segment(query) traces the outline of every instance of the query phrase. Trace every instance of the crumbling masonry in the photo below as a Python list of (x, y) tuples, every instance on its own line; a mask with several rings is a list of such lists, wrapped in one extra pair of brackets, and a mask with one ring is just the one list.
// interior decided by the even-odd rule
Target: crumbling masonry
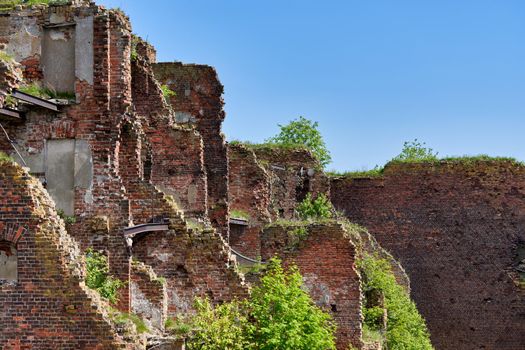
[[(166, 320), (192, 312), (193, 298), (207, 296), (214, 304), (248, 296), (251, 277), (246, 280), (238, 267), (279, 255), (286, 264), (296, 263), (303, 275), (306, 287), (316, 304), (331, 313), (337, 324), (337, 348), (380, 349), (362, 341), (362, 290), (356, 262), (363, 250), (373, 251), (389, 259), (399, 282), (409, 290), (427, 320), (436, 349), (489, 349), (522, 350), (525, 345), (525, 300), (518, 267), (525, 251), (525, 170), (518, 165), (495, 163), (391, 166), (380, 179), (328, 178), (308, 150), (227, 144), (220, 130), (224, 119), (222, 86), (211, 66), (177, 63), (157, 63), (155, 48), (132, 34), (128, 18), (118, 10), (109, 10), (85, 0), (75, 0), (65, 6), (17, 6), (0, 11), (0, 48), (7, 58), (0, 59), (0, 125), (0, 150), (17, 161), (0, 160), (0, 346), (4, 349), (156, 349), (180, 349), (183, 345), (164, 331)], [(329, 194), (335, 206), (352, 220), (369, 228), (372, 235), (360, 235), (336, 221), (306, 225), (303, 239), (290, 234), (294, 228), (295, 206), (308, 195)], [(106, 254), (112, 275), (127, 283), (120, 290), (119, 305), (111, 305), (85, 286), (85, 266), (83, 254), (89, 247)], [(120, 312), (132, 313), (144, 320), (150, 332), (141, 335), (133, 326), (117, 323), (114, 316)], [(39, 97), (21, 87), (31, 85), (50, 88), (56, 96)], [(164, 97), (162, 84), (174, 93)], [(376, 242), (392, 251), (391, 257)], [(242, 211), (246, 217), (229, 216)]]

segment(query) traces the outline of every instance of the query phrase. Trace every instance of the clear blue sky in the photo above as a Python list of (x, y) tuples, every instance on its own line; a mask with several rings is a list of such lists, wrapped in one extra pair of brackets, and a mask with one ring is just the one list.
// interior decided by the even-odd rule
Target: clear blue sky
[(348, 170), (368, 168), (384, 163), (400, 152), (403, 141), (419, 138), (442, 155), (481, 154), (512, 156), (525, 161), (525, 1), (521, 0), (369, 0), (308, 1), (304, 0), (270, 0), (258, 1), (236, 0), (98, 0), (100, 4), (123, 9), (131, 18), (134, 32), (151, 42), (157, 48), (159, 61), (178, 61), (207, 64), (215, 66), (225, 87), (226, 117), (224, 131), (228, 139), (259, 141), (278, 133), (277, 126), (301, 115), (317, 121), (333, 156), (329, 169)]

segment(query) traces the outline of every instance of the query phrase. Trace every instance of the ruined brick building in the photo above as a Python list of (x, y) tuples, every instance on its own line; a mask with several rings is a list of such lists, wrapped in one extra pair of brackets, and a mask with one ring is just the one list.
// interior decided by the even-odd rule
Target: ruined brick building
[[(278, 254), (287, 262), (295, 262), (303, 274), (306, 287), (317, 304), (332, 313), (337, 325), (337, 349), (363, 348), (360, 277), (355, 264), (360, 249), (348, 228), (336, 222), (308, 225), (308, 239), (295, 243), (287, 226), (275, 223), (278, 218), (293, 219), (295, 206), (308, 194), (330, 193), (333, 203), (351, 219), (364, 226), (405, 266), (413, 296), (428, 323), (436, 349), (525, 349), (525, 300), (516, 269), (525, 252), (525, 169), (519, 165), (494, 163), (468, 165), (399, 166), (378, 179), (329, 179), (308, 150), (255, 148), (226, 144), (220, 128), (225, 117), (222, 98), (223, 88), (212, 66), (156, 62), (155, 48), (132, 34), (128, 18), (118, 10), (108, 10), (89, 1), (75, 0), (64, 6), (18, 6), (0, 11), (0, 50), (12, 58), (0, 58), (0, 150), (17, 161), (0, 160), (0, 343), (3, 349), (116, 349), (177, 348), (180, 343), (163, 332), (166, 320), (191, 311), (195, 296), (208, 296), (215, 304), (249, 295), (249, 282), (236, 266)], [(141, 316), (151, 331), (147, 336), (115, 323), (108, 303), (85, 286), (84, 252), (90, 248), (106, 253), (111, 274), (125, 282), (116, 309)], [(60, 93), (43, 98), (20, 88), (34, 83)], [(392, 262), (399, 280), (409, 288), (403, 268)], [(230, 217), (235, 210), (249, 214), (246, 218)], [(76, 218), (66, 224), (58, 215)], [(166, 97), (160, 86), (175, 92)]]

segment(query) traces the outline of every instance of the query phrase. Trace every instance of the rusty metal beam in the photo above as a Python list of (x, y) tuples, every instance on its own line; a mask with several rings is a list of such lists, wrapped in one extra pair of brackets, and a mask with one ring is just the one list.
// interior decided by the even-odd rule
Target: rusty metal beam
[(44, 108), (57, 112), (59, 111), (58, 105), (47, 100), (16, 90), (15, 89), (12, 93), (12, 97)]
[(0, 115), (6, 116), (17, 119), (22, 119), (21, 111), (16, 110), (8, 108), (0, 108)]

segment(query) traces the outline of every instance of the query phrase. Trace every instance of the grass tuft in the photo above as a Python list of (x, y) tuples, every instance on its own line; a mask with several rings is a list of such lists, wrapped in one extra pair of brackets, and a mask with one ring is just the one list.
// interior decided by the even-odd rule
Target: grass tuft
[(18, 89), (20, 91), (44, 99), (60, 99), (75, 100), (75, 94), (71, 92), (61, 92), (54, 89), (48, 87), (44, 87), (37, 83), (33, 83), (28, 85), (23, 86)]
[(245, 211), (237, 209), (233, 209), (231, 210), (230, 211), (230, 216), (231, 218), (249, 220), (250, 218), (250, 214)]

